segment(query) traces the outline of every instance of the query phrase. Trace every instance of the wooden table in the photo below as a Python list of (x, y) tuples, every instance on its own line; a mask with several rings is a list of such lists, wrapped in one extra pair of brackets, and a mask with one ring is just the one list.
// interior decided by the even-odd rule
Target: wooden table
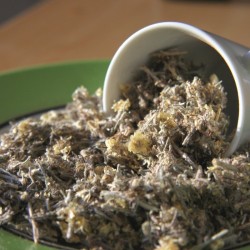
[(0, 26), (0, 71), (48, 63), (66, 61), (89, 59), (98, 59), (111, 58), (121, 43), (131, 34), (144, 26), (161, 21), (178, 21), (185, 22), (206, 30), (220, 35), (250, 47), (250, 0), (213, 1), (164, 0), (79, 0), (46, 0), (6, 23)]

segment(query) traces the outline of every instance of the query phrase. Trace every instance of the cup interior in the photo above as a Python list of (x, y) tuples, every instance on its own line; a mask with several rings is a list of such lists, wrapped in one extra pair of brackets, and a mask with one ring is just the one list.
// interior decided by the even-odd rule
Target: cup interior
[(113, 102), (119, 98), (119, 86), (131, 80), (138, 68), (146, 63), (151, 53), (158, 50), (176, 47), (182, 51), (187, 51), (186, 57), (197, 64), (202, 63), (206, 68), (206, 73), (205, 77), (209, 77), (212, 74), (216, 74), (221, 81), (224, 88), (227, 93), (228, 100), (227, 107), (225, 111), (228, 116), (230, 116), (230, 124), (228, 133), (231, 133), (237, 126), (239, 111), (239, 103), (236, 84), (230, 68), (225, 61), (220, 53), (211, 45), (210, 40), (213, 39), (209, 34), (193, 27), (189, 25), (178, 23), (168, 23), (163, 23), (149, 26), (135, 33), (123, 43), (116, 53), (111, 62), (105, 78), (104, 91), (104, 110), (110, 110)]

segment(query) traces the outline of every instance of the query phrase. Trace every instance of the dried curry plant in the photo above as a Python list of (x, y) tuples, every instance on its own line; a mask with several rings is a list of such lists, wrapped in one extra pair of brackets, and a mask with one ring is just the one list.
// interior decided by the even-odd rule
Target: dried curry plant
[(249, 149), (247, 145), (229, 158), (223, 158), (223, 154), (228, 146), (227, 133), (229, 118), (224, 111), (227, 100), (222, 84), (215, 75), (205, 80), (206, 67), (189, 62), (185, 57), (185, 53), (174, 49), (153, 53), (148, 64), (139, 69), (133, 81), (122, 86), (120, 100), (113, 104), (113, 114), (109, 115), (102, 112), (100, 89), (92, 97), (83, 86), (74, 92), (72, 102), (63, 109), (42, 114), (40, 118), (29, 118), (12, 125), (8, 133), (1, 135), (0, 145), (0, 224), (4, 227), (32, 238), (36, 242), (46, 242), (57, 246), (62, 245), (66, 248), (103, 249), (143, 249), (147, 250), (210, 249), (221, 249), (231, 247), (250, 240), (250, 166)]

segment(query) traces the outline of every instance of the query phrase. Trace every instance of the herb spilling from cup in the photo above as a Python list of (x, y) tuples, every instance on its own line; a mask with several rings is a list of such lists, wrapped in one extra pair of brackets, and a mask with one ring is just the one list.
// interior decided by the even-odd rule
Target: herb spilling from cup
[(121, 99), (113, 104), (114, 113), (108, 115), (102, 111), (100, 89), (92, 97), (83, 86), (79, 88), (73, 93), (73, 101), (63, 109), (44, 113), (38, 118), (29, 118), (13, 125), (8, 132), (0, 136), (0, 222), (3, 227), (31, 238), (36, 242), (42, 242), (65, 249), (143, 249), (147, 250), (210, 249), (222, 249), (245, 243), (250, 241), (250, 149), (247, 144), (229, 158), (222, 158), (229, 144), (227, 133), (229, 118), (224, 111), (227, 100), (225, 91), (216, 75), (212, 75), (209, 79), (204, 78), (207, 67), (185, 60), (185, 52), (174, 49), (154, 52), (148, 64), (140, 68), (133, 81), (122, 85)]

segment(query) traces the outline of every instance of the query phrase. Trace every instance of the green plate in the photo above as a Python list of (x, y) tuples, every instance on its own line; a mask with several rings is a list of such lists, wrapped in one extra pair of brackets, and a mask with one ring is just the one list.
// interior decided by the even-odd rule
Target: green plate
[[(92, 94), (98, 87), (102, 87), (109, 62), (107, 61), (80, 61), (78, 62), (62, 63), (60, 64), (48, 65), (26, 69), (3, 73), (0, 73), (0, 124), (3, 124), (11, 120), (33, 113), (53, 107), (57, 107), (67, 103), (71, 100), (71, 95), (76, 88), (82, 85), (88, 88)], [(0, 229), (0, 250), (48, 250), (53, 248), (38, 244), (37, 245), (30, 241)]]
[[(98, 87), (102, 87), (103, 85), (105, 75), (109, 62), (107, 61), (81, 61), (79, 62), (75, 62), (44, 66), (21, 70), (14, 71), (0, 74), (0, 124), (3, 124), (18, 117), (65, 104), (71, 100), (71, 95), (76, 88), (82, 85), (88, 88), (92, 94)], [(35, 244), (31, 241), (20, 237), (0, 229), (0, 250), (52, 250), (53, 248), (38, 244)], [(239, 249), (244, 250), (250, 249), (248, 246)]]
[(18, 116), (34, 112), (38, 110), (45, 109), (55, 106), (59, 106), (66, 103), (71, 100), (71, 95), (78, 86), (83, 85), (87, 87), (92, 92), (103, 85), (105, 75), (109, 62), (107, 61), (84, 61), (80, 62), (75, 62), (52, 65), (48, 65), (27, 69), (4, 73), (0, 74), (0, 123), (2, 123)]

